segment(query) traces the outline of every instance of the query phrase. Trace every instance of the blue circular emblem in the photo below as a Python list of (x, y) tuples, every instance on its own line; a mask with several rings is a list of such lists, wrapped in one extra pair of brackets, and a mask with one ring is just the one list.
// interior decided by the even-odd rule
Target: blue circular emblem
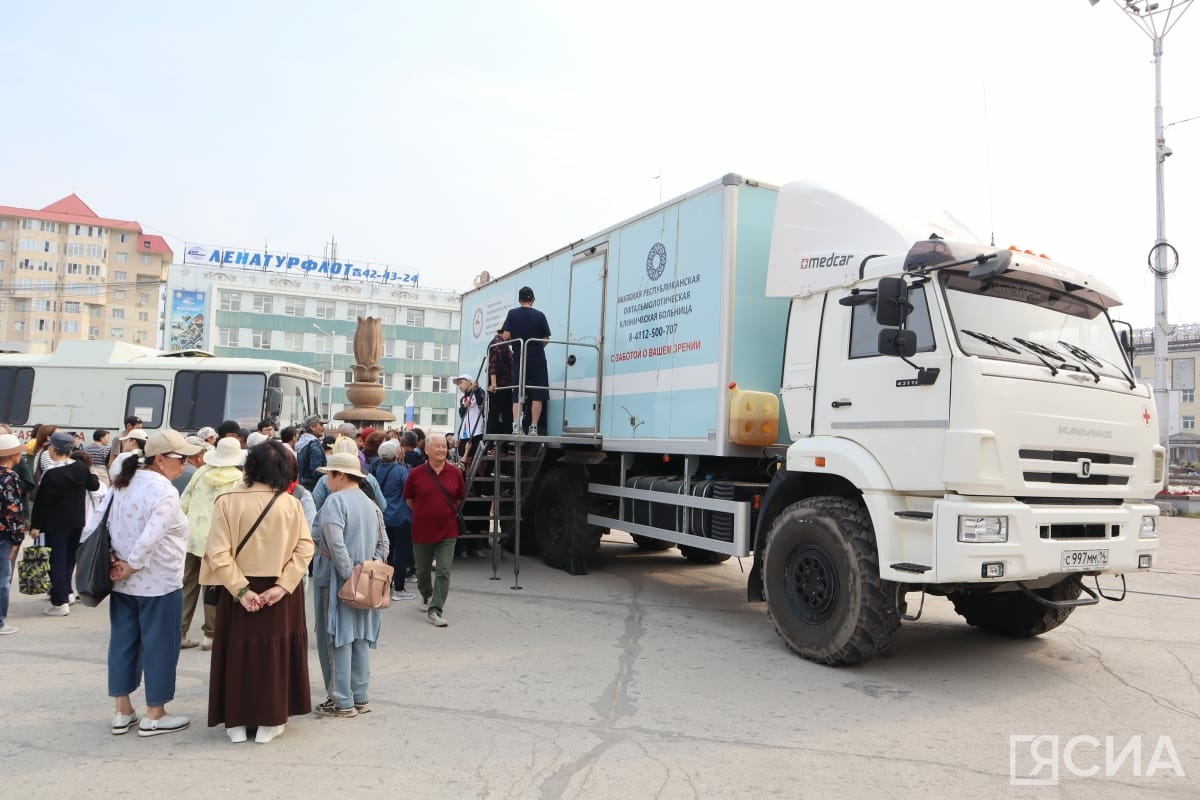
[(646, 269), (648, 277), (652, 280), (656, 280), (660, 278), (664, 272), (667, 264), (667, 251), (665, 247), (662, 243), (655, 243), (650, 249), (646, 261)]

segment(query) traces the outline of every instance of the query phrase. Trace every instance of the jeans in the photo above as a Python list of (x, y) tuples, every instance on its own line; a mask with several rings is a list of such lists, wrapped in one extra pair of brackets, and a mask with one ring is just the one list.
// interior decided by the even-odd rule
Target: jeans
[(0, 534), (0, 627), (3, 627), (8, 613), (10, 589), (12, 578), (12, 569), (11, 552), (16, 545), (9, 539), (7, 534)]
[(389, 557), (391, 565), (394, 569), (393, 588), (398, 591), (403, 591), (406, 576), (413, 563), (413, 547), (411, 535), (411, 521), (398, 526), (386, 526), (386, 531), (389, 541)]
[(338, 709), (348, 709), (368, 702), (369, 662), (369, 645), (367, 639), (357, 639), (346, 645), (333, 648), (333, 689), (332, 696)]
[(329, 593), (329, 585), (318, 585), (314, 583), (312, 589), (315, 626), (314, 637), (324, 686), (327, 697), (332, 697), (334, 692), (332, 672), (332, 646), (328, 631)]
[(110, 634), (108, 653), (108, 692), (110, 697), (126, 696), (137, 689), (144, 673), (146, 705), (161, 706), (175, 698), (176, 670), (180, 652), (179, 626), (182, 612), (182, 590), (178, 589), (165, 595), (154, 597), (135, 596), (113, 591), (109, 598)]
[[(429, 600), (429, 611), (442, 613), (449, 589), (451, 566), (453, 562), (457, 538), (449, 538), (434, 544), (422, 544), (414, 543), (413, 547), (416, 564), (418, 589), (422, 598)], [(431, 571), (436, 558), (436, 574), (431, 582)]]
[(81, 530), (67, 531), (45, 531), (46, 544), (51, 547), (50, 560), (50, 577), (51, 581), (50, 600), (54, 606), (68, 605), (72, 591), (72, 579), (81, 536)]

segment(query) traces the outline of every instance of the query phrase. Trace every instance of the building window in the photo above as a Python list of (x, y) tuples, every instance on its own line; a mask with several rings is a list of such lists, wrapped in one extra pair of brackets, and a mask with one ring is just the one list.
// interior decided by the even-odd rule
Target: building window
[(388, 358), (394, 358), (396, 350), (395, 344), (395, 340), (385, 339), (383, 345), (383, 357)]
[(109, 337), (115, 339), (124, 339), (124, 328), (114, 328), (116, 327), (110, 329)]
[[(118, 234), (118, 239), (119, 243), (127, 243), (129, 234), (124, 233)], [(118, 256), (119, 261), (121, 256)]]
[(405, 324), (409, 326), (422, 327), (424, 326), (425, 314), (423, 309), (413, 309), (406, 309)]
[(348, 303), (346, 319), (354, 321), (361, 317), (367, 317), (367, 305), (359, 303)]
[(437, 329), (451, 329), (451, 313), (447, 311), (430, 311), (427, 320), (428, 326)]
[(1183, 430), (1196, 430), (1196, 421), (1195, 416), (1186, 415), (1182, 417), (1182, 426)]
[(1181, 402), (1190, 404), (1195, 402), (1195, 389), (1183, 389), (1181, 392)]
[(252, 307), (255, 312), (264, 313), (273, 313), (273, 299), (271, 295), (256, 294), (252, 294)]
[(92, 277), (101, 277), (101, 268), (97, 265), (90, 265), (86, 265), (85, 270), (86, 275)]
[(395, 307), (389, 306), (381, 308), (381, 315), (382, 323), (392, 325), (396, 323), (397, 316)]
[(13, 325), (14, 330), (18, 332), (23, 332), (25, 325), (24, 321), (20, 320), (14, 320)]
[(63, 307), (64, 313), (75, 314), (80, 313), (81, 307), (80, 302), (66, 301)]
[(284, 335), (284, 349), (293, 352), (300, 352), (304, 351), (303, 338), (303, 333), (287, 332)]
[(141, 258), (144, 265), (148, 265), (153, 263), (153, 258), (151, 255), (143, 254)]
[(433, 360), (438, 361), (449, 361), (451, 346), (448, 344), (437, 344), (436, 342), (433, 346)]
[(422, 346), (423, 343), (419, 342), (405, 342), (404, 347), (404, 358), (409, 359), (417, 359), (421, 358)]
[(104, 248), (100, 245), (89, 244), (85, 246), (85, 255), (91, 258), (100, 259), (104, 258)]
[(333, 337), (329, 336), (319, 335), (316, 338), (316, 351), (325, 354), (332, 354), (333, 346)]
[(53, 263), (49, 261), (44, 260), (38, 263), (38, 271), (49, 272), (54, 272), (55, 268)]
[(100, 318), (102, 315), (102, 307), (97, 305), (89, 305), (88, 309), (88, 313), (91, 318)]
[(150, 295), (145, 293), (139, 294), (138, 303), (144, 305), (150, 303)]
[(83, 271), (82, 264), (71, 262), (66, 265), (66, 274), (71, 275), (81, 275)]
[(114, 299), (122, 301), (126, 299), (127, 292), (123, 290), (114, 290)]
[(115, 271), (113, 276), (115, 281), (120, 282), (124, 282), (128, 280), (126, 272), (122, 271)]
[(20, 229), (25, 230), (36, 230), (37, 225), (37, 221), (30, 219), (22, 219), (20, 223)]
[(450, 385), (448, 377), (443, 376), (432, 376), (431, 391), (436, 393), (446, 391)]
[(398, 389), (405, 391), (413, 391), (415, 382), (414, 380), (414, 376), (410, 375), (397, 375), (394, 382), (399, 384)]
[(138, 312), (138, 318), (139, 322), (149, 322), (149, 316), (148, 312)]
[(99, 327), (90, 327), (88, 332), (89, 338), (95, 340), (99, 338), (101, 330)]
[(115, 307), (111, 309), (111, 318), (116, 319), (125, 319), (125, 311), (123, 308)]
[(300, 317), (304, 317), (305, 307), (305, 299), (301, 297), (287, 296), (284, 299), (284, 313), (289, 316)]
[(55, 233), (57, 229), (57, 224), (53, 222), (47, 221), (41, 221), (40, 231), (45, 232)]
[(331, 301), (324, 301), (318, 300), (316, 303), (315, 316), (320, 319), (333, 319), (335, 314), (336, 306), (335, 302)]
[(444, 409), (433, 409), (431, 416), (431, 426), (446, 426), (448, 423), (448, 411)]
[(147, 332), (143, 330), (138, 330), (135, 336), (135, 340), (140, 343), (143, 343), (147, 341)]
[(219, 306), (220, 310), (233, 311), (240, 311), (241, 305), (241, 293), (234, 291), (220, 291), (220, 301)]
[(354, 382), (354, 374), (352, 369), (348, 369), (350, 370), (345, 370), (343, 375), (344, 385), (349, 385)]
[(255, 329), (251, 331), (251, 347), (258, 349), (270, 349), (271, 345), (271, 331)]
[(345, 354), (350, 355), (354, 355), (354, 343), (352, 337), (347, 337), (345, 341)]
[(126, 263), (128, 259), (128, 254), (124, 252), (118, 252), (116, 255), (116, 261), (119, 263)]
[(220, 346), (236, 348), (239, 347), (239, 337), (240, 329), (232, 328), (220, 328), (218, 331), (218, 339)]
[(62, 329), (63, 333), (72, 334), (79, 334), (81, 326), (79, 322), (75, 320), (67, 320), (62, 323)]

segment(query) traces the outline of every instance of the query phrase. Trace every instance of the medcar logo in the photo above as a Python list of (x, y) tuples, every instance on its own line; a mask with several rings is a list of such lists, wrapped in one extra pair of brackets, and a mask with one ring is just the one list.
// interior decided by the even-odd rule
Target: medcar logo
[(832, 253), (827, 256), (805, 257), (800, 259), (799, 269), (816, 269), (846, 266), (852, 259), (852, 254), (842, 254)]

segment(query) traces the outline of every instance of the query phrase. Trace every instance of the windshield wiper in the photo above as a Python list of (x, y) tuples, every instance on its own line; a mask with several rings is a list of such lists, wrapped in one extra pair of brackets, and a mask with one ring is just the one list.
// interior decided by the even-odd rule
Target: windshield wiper
[[(1110, 361), (1100, 359), (1084, 349), (1075, 345), (1060, 340), (1057, 342), (1061, 345), (1078, 360), (1082, 363), (1089, 361), (1099, 367), (1102, 367), (1105, 363), (1117, 369), (1120, 373), (1128, 382), (1131, 389), (1136, 388), (1136, 384), (1124, 368)], [(1095, 382), (1099, 382), (1098, 375)]]
[(962, 333), (966, 334), (1000, 349), (1019, 354), (1021, 351), (999, 338), (989, 334), (977, 332), (972, 330), (964, 329), (960, 329)]
[(1035, 342), (1018, 337), (1013, 337), (1015, 341), (1027, 348), (1034, 356), (1050, 370), (1052, 377), (1057, 375), (1059, 369), (1043, 357), (1043, 354), (1047, 354), (1057, 359), (1061, 362), (1065, 361), (1059, 354), (1047, 347)]

